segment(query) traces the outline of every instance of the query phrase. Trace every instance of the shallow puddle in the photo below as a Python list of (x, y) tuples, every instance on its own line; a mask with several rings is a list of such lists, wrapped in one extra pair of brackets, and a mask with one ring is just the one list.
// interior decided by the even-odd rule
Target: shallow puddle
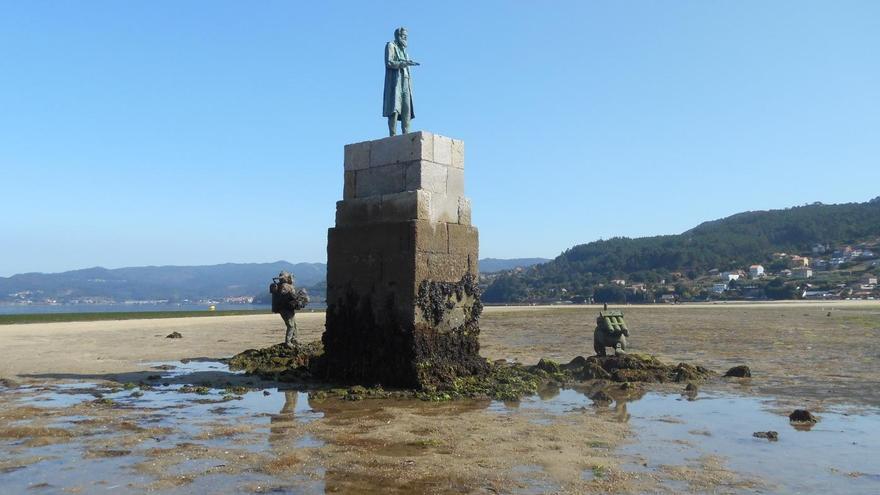
[[(861, 409), (857, 415), (838, 408), (820, 413), (820, 422), (808, 430), (796, 430), (783, 415), (771, 412), (772, 400), (710, 391), (691, 397), (653, 392), (613, 392), (609, 401), (594, 402), (588, 389), (549, 389), (518, 402), (466, 401), (439, 404), (414, 401), (367, 400), (357, 404), (327, 398), (315, 409), (306, 391), (285, 389), (266, 382), (267, 389), (239, 388), (244, 377), (216, 361), (149, 363), (156, 373), (141, 384), (116, 385), (103, 382), (70, 381), (27, 386), (5, 390), (0, 411), (33, 406), (47, 415), (7, 422), (8, 433), (0, 439), (0, 484), (5, 492), (53, 493), (66, 489), (123, 492), (154, 490), (164, 493), (243, 492), (323, 493), (339, 487), (340, 478), (365, 491), (382, 492), (381, 482), (328, 469), (317, 457), (302, 454), (332, 447), (363, 448), (374, 455), (399, 457), (401, 466), (415, 465), (417, 458), (447, 455), (451, 447), (427, 442), (380, 442), (369, 438), (333, 436), (333, 425), (357, 425), (365, 419), (391, 424), (400, 408), (415, 411), (428, 425), (454, 415), (475, 413), (505, 418), (528, 414), (528, 422), (541, 427), (575, 415), (593, 415), (613, 423), (626, 423), (632, 433), (621, 447), (593, 445), (620, 459), (620, 471), (657, 480), (658, 491), (717, 491), (740, 493), (879, 493), (880, 484), (880, 411)], [(559, 492), (561, 486), (549, 478), (543, 467), (526, 459), (505, 474), (522, 482), (506, 491), (521, 493)], [(62, 429), (71, 433), (44, 446), (10, 429), (30, 426)], [(600, 465), (583, 471), (580, 480), (599, 483), (609, 473)], [(711, 490), (705, 487), (706, 472), (721, 473), (721, 467), (736, 474), (732, 477), (715, 476)], [(753, 431), (778, 431), (778, 442), (752, 436)], [(211, 383), (230, 383), (221, 387), (204, 385), (207, 376)], [(309, 429), (326, 423), (331, 428)]]
[[(880, 492), (880, 416), (876, 410), (864, 414), (850, 415), (840, 410), (821, 413), (819, 422), (808, 430), (795, 428), (785, 416), (768, 412), (769, 401), (756, 398), (726, 395), (702, 395), (692, 402), (673, 395), (648, 394), (641, 400), (628, 404), (629, 421), (636, 433), (636, 442), (624, 447), (622, 452), (636, 457), (651, 470), (671, 465), (693, 464), (709, 456), (721, 456), (727, 467), (739, 473), (745, 473), (766, 483), (770, 492), (874, 494)], [(754, 437), (752, 432), (777, 431), (778, 442)]]

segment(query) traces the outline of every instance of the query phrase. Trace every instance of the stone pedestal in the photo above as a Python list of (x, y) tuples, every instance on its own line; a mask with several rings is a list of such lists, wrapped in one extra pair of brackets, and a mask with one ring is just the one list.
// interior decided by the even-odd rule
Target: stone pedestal
[(464, 163), (463, 142), (423, 131), (345, 146), (343, 200), (337, 203), (336, 224), (328, 233), (327, 316), (323, 339), (328, 377), (347, 382), (426, 388), (448, 384), (457, 376), (484, 372), (487, 364), (479, 355), (478, 320), (482, 307), (476, 285), (478, 254), (478, 231), (470, 223), (470, 202), (464, 195)]

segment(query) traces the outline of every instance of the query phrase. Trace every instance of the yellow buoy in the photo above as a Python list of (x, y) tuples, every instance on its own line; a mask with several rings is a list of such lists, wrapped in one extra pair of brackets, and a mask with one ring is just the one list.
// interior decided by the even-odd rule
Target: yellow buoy
[(211, 305), (210, 307), (209, 305), (209, 311), (216, 311), (216, 307), (215, 305)]

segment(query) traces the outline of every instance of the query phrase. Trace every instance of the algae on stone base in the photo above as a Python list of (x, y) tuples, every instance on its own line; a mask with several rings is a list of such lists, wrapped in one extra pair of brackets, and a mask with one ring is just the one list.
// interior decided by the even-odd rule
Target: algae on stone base
[[(429, 401), (441, 401), (472, 398), (512, 401), (537, 394), (542, 387), (559, 387), (570, 384), (599, 380), (622, 382), (621, 387), (633, 388), (633, 382), (690, 382), (702, 380), (715, 374), (702, 366), (683, 363), (673, 365), (664, 363), (654, 356), (642, 354), (584, 358), (580, 356), (563, 365), (548, 359), (541, 359), (534, 367), (502, 361), (491, 363), (484, 360), (479, 364), (480, 373), (458, 374), (450, 373), (448, 382), (439, 382), (432, 387), (385, 389), (380, 386), (367, 387), (350, 383), (343, 386), (318, 379), (327, 375), (320, 342), (306, 344), (298, 344), (292, 348), (281, 343), (264, 349), (244, 351), (229, 360), (230, 369), (248, 372), (264, 378), (282, 381), (307, 382), (317, 387), (309, 396), (315, 400), (334, 398), (348, 400), (359, 400), (377, 398), (393, 398), (397, 399), (416, 398)], [(436, 376), (438, 370), (431, 370), (432, 375)]]

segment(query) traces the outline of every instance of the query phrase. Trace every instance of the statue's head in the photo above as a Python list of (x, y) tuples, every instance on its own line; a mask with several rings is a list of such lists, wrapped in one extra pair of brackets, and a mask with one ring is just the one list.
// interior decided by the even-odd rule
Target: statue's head
[(405, 27), (400, 27), (395, 29), (394, 33), (395, 37), (395, 40), (400, 46), (405, 47), (407, 46), (407, 31)]
[(281, 271), (277, 277), (281, 283), (288, 283), (292, 284), (293, 282), (293, 275), (289, 272), (285, 271)]

